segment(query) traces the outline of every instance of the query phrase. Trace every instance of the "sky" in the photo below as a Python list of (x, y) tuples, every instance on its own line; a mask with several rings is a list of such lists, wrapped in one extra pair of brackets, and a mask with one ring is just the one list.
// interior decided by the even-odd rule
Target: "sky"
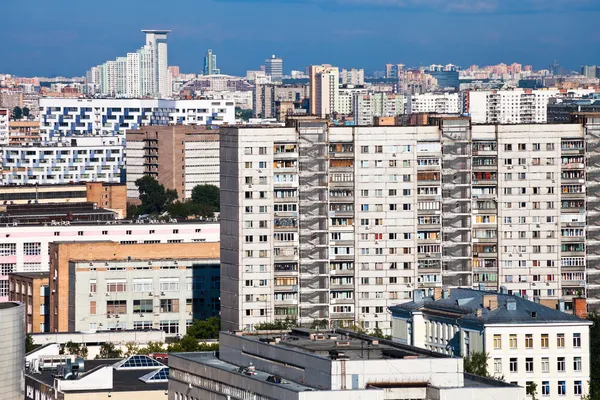
[(411, 66), (452, 63), (463, 67), (516, 62), (531, 64), (537, 69), (545, 68), (555, 60), (560, 64), (575, 70), (582, 64), (600, 64), (600, 31), (596, 27), (600, 14), (600, 0), (170, 0), (28, 0), (27, 2), (7, 1), (2, 6), (3, 19), (0, 25), (0, 73), (10, 73), (22, 76), (83, 76), (90, 67), (134, 51), (144, 44), (142, 29), (169, 29), (169, 65), (179, 65), (182, 72), (197, 73), (201, 71), (206, 50), (212, 48), (222, 73), (242, 76), (246, 70), (257, 69), (273, 54), (283, 57), (285, 74), (292, 69), (303, 70), (306, 65), (328, 63), (344, 68), (364, 68), (367, 73), (384, 69), (385, 63), (401, 63)]

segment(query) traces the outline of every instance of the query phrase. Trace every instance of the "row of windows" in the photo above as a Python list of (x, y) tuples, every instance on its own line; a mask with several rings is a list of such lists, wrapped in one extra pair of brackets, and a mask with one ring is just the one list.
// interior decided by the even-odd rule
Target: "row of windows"
[[(556, 364), (556, 372), (567, 372), (567, 366), (566, 357), (557, 357)], [(530, 373), (536, 372), (535, 367), (534, 358), (527, 357), (524, 363), (525, 372)], [(509, 371), (512, 373), (519, 373), (519, 361), (517, 357), (509, 359)], [(582, 372), (582, 357), (573, 357), (572, 372)], [(550, 362), (549, 358), (541, 358), (541, 373), (550, 373)], [(502, 359), (496, 358), (494, 361), (494, 373), (502, 373)]]
[[(560, 333), (556, 335), (556, 348), (565, 348), (565, 333)], [(572, 333), (572, 344), (574, 348), (581, 348), (581, 333)], [(518, 348), (518, 334), (509, 334), (509, 348), (514, 349)], [(493, 341), (494, 349), (502, 349), (502, 334), (494, 334)], [(525, 348), (534, 348), (534, 343), (533, 334), (526, 334), (524, 338)], [(549, 348), (549, 334), (541, 334), (540, 339), (540, 348)]]

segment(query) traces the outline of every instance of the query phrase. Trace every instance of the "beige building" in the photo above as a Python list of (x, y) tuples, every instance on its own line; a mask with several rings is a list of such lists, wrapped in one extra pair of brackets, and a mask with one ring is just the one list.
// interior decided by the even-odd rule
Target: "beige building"
[(219, 186), (219, 131), (193, 125), (174, 125), (172, 126), (152, 126), (144, 127), (138, 130), (131, 130), (126, 132), (127, 170), (127, 197), (131, 199), (137, 199), (139, 195), (138, 189), (135, 184), (136, 180), (146, 175), (152, 176), (167, 189), (172, 189), (176, 190), (180, 199), (190, 199), (193, 188), (198, 185), (208, 184)]
[(38, 143), (41, 141), (40, 134), (40, 126), (39, 121), (10, 121), (8, 124), (8, 133), (9, 145), (22, 145), (30, 143)]
[(14, 273), (9, 275), (9, 301), (17, 301), (25, 304), (25, 324), (27, 333), (40, 333), (48, 331), (49, 317), (48, 309), (49, 301), (49, 289), (48, 272), (22, 272), (20, 273)]
[(67, 332), (102, 329), (140, 329), (159, 328), (171, 335), (184, 334), (194, 317), (207, 318), (211, 312), (203, 312), (208, 308), (218, 314), (219, 247), (217, 243), (173, 243), (123, 244), (115, 242), (55, 242), (50, 244), (50, 332)]
[(327, 64), (322, 65), (313, 65), (309, 67), (310, 91), (310, 114), (312, 115), (324, 117), (331, 114), (337, 110), (337, 104), (339, 92), (339, 68)]

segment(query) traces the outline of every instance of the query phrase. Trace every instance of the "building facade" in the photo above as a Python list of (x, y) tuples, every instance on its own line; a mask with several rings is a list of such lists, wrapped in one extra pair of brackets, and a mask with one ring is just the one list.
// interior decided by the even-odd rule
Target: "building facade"
[(26, 335), (25, 330), (25, 305), (14, 302), (2, 302), (0, 305), (0, 318), (2, 321), (2, 327), (0, 330), (0, 339), (3, 344), (3, 350), (0, 354), (0, 383), (3, 398), (9, 400), (20, 400), (24, 398), (25, 392), (25, 382), (24, 378), (25, 368), (25, 339)]
[(219, 186), (219, 131), (202, 129), (192, 126), (177, 125), (166, 127), (145, 127), (139, 130), (128, 131), (126, 135), (127, 167), (127, 198), (136, 199), (140, 196), (135, 184), (136, 180), (146, 175), (152, 176), (167, 189), (173, 189), (177, 191), (180, 199), (190, 199), (194, 186), (207, 184)]
[(283, 75), (283, 59), (272, 54), (272, 57), (265, 60), (265, 74), (270, 77), (272, 82), (281, 82)]
[(327, 127), (324, 122), (298, 122), (297, 128), (227, 128), (221, 133), (222, 259), (222, 321), (228, 329), (252, 328), (255, 323), (291, 317), (306, 325), (324, 319), (334, 326), (359, 322), (368, 329), (381, 328), (386, 332), (391, 326), (384, 307), (410, 300), (413, 288), (456, 287), (484, 287), (495, 290), (504, 284), (509, 292), (553, 301), (564, 300), (567, 311), (572, 309), (572, 298), (586, 294), (591, 308), (598, 307), (597, 243), (599, 231), (584, 218), (587, 204), (588, 220), (596, 217), (596, 148), (600, 136), (598, 118), (587, 118), (583, 124), (539, 125), (470, 125), (468, 118), (433, 119), (436, 125), (415, 127)]
[(399, 94), (377, 93), (373, 93), (371, 94), (358, 94), (354, 97), (353, 112), (354, 118), (355, 116), (356, 125), (361, 126), (373, 125), (374, 117), (394, 117), (405, 113), (404, 96)]
[(0, 108), (0, 145), (5, 145), (9, 144), (9, 127), (10, 111), (6, 108)]
[(415, 94), (407, 96), (406, 110), (406, 114), (428, 113), (449, 114), (461, 114), (461, 98), (459, 93), (425, 93), (421, 94)]
[(45, 225), (14, 225), (0, 227), (0, 236), (3, 240), (0, 244), (0, 301), (7, 301), (9, 293), (8, 274), (15, 272), (41, 272), (49, 270), (49, 243), (57, 241), (114, 241), (124, 244), (140, 243), (140, 244), (219, 242), (219, 225), (195, 222), (158, 224), (146, 222), (138, 223), (131, 221), (111, 221), (110, 224), (89, 223), (85, 224), (73, 224), (61, 223)]
[(56, 143), (49, 142), (34, 146), (3, 146), (0, 150), (0, 161), (2, 168), (0, 175), (0, 185), (30, 185), (65, 184), (86, 181), (94, 181), (110, 183), (118, 183), (122, 181), (124, 162), (124, 150), (122, 142), (119, 138), (109, 137), (79, 137), (68, 142)]
[(50, 245), (50, 332), (68, 332), (104, 329), (160, 329), (170, 336), (184, 335), (194, 318), (203, 319), (219, 314), (219, 246), (214, 243), (123, 244), (116, 242), (87, 242), (73, 243), (55, 242)]
[(310, 91), (310, 114), (324, 117), (336, 111), (339, 88), (339, 69), (328, 64), (322, 65), (313, 65), (309, 67)]
[(214, 55), (212, 51), (210, 48), (207, 52), (206, 56), (204, 58), (204, 74), (205, 76), (210, 75), (219, 75), (221, 70), (217, 68), (217, 57), (215, 53)]
[(41, 136), (44, 141), (59, 141), (67, 137), (84, 135), (105, 136), (124, 136), (125, 131), (135, 129), (150, 125), (171, 125), (175, 124), (194, 125), (212, 125), (235, 124), (235, 106), (232, 100), (179, 100), (123, 99), (73, 99), (45, 98), (40, 100), (40, 118)]
[(580, 399), (583, 394), (587, 394), (590, 376), (589, 329), (591, 322), (513, 295), (467, 289), (443, 289), (439, 288), (433, 296), (424, 298), (415, 294), (414, 302), (392, 307), (392, 334), (395, 341), (447, 354), (453, 354), (459, 356), (482, 352), (489, 355), (487, 370), (491, 376), (525, 387), (537, 386), (536, 396), (552, 399)]
[(38, 121), (8, 121), (8, 143), (4, 144), (15, 145), (24, 145), (38, 143), (41, 141), (40, 134), (40, 125)]
[(22, 272), (9, 274), (9, 301), (18, 302), (25, 304), (25, 321), (26, 331), (28, 334), (45, 332), (49, 331), (49, 289), (48, 272)]

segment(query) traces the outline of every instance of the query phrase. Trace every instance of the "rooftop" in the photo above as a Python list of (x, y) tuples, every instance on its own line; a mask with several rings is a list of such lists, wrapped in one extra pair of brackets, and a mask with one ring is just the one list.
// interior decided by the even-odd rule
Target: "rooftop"
[(322, 331), (302, 328), (294, 328), (290, 331), (265, 333), (260, 332), (252, 333), (242, 333), (243, 337), (252, 341), (262, 342), (302, 352), (309, 353), (326, 358), (344, 358), (354, 360), (399, 359), (434, 358), (445, 358), (449, 356), (423, 349), (373, 337), (342, 329), (337, 329), (333, 331), (326, 330)]
[[(447, 298), (442, 297), (436, 300), (432, 297), (425, 297), (421, 301), (417, 300), (389, 307), (392, 313), (406, 311), (422, 311), (432, 314), (450, 316), (461, 321), (479, 324), (517, 324), (526, 323), (530, 324), (563, 323), (591, 324), (588, 321), (573, 315), (547, 307), (537, 302), (528, 300), (522, 297), (491, 291), (485, 291), (463, 288), (456, 288), (449, 291)], [(484, 305), (484, 295), (497, 298), (497, 306)]]
[[(80, 377), (89, 375), (98, 369), (107, 366), (113, 366), (113, 380), (112, 389), (100, 389), (62, 390), (71, 393), (116, 392), (129, 392), (155, 390), (167, 391), (168, 387), (168, 383), (161, 380), (146, 382), (140, 379), (146, 377), (150, 372), (154, 372), (166, 367), (166, 366), (146, 356), (133, 356), (129, 358), (137, 357), (152, 360), (152, 365), (140, 366), (131, 368), (119, 369), (129, 359), (103, 359), (85, 360), (84, 363), (85, 370)], [(33, 373), (27, 372), (28, 377), (41, 382), (51, 387), (54, 387), (54, 379), (57, 378), (57, 369), (42, 370), (38, 373)]]
[(49, 276), (49, 272), (45, 271), (47, 272), (14, 272), (9, 274), (9, 276), (13, 276), (20, 277), (35, 279), (47, 279)]
[(17, 302), (0, 302), (0, 310), (12, 308), (17, 307), (21, 305), (21, 303)]

